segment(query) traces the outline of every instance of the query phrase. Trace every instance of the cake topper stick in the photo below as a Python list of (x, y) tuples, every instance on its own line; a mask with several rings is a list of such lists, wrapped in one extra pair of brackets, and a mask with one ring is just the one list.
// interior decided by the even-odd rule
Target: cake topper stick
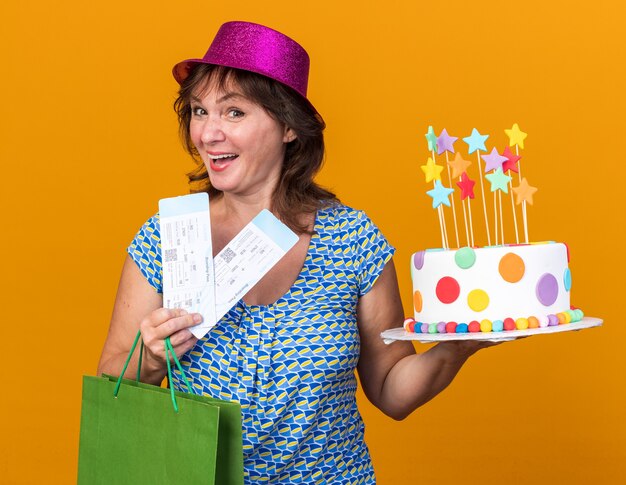
[[(456, 241), (456, 248), (460, 248), (457, 220), (454, 200), (454, 196), (452, 196), (452, 209), (454, 225)], [(447, 150), (445, 154), (446, 158), (446, 162), (450, 186), (452, 186), (452, 178), (449, 163), (448, 151)]]
[(494, 218), (494, 245), (498, 246), (498, 227), (497, 206), (497, 197), (495, 192), (493, 192), (493, 196)]
[[(460, 188), (463, 181), (462, 175), (466, 172), (467, 168), (471, 165), (471, 162), (463, 159), (459, 152), (456, 152), (454, 161), (447, 161), (448, 167), (453, 169), (452, 170), (451, 178), (454, 179), (458, 178), (459, 182), (456, 183)], [(470, 246), (469, 230), (466, 210), (464, 201), (464, 197), (460, 197), (461, 204), (463, 211), (463, 217), (466, 236), (466, 245)], [(450, 181), (450, 185), (452, 186), (452, 181)]]
[(519, 237), (518, 226), (515, 207), (512, 190), (512, 184), (510, 181), (509, 185), (510, 193), (511, 206), (513, 214), (513, 219), (515, 232), (515, 236), (516, 244), (519, 244)]
[[(445, 213), (442, 206), (438, 204), (437, 210), (438, 210), (441, 223), (443, 230), (444, 239), (443, 244), (443, 248), (445, 249), (449, 249), (449, 244), (447, 232), (447, 228), (445, 216)], [(434, 188), (437, 189), (436, 180), (434, 183)]]
[[(435, 151), (437, 148), (437, 138), (434, 133), (432, 126), (429, 126), (427, 134), (425, 136), (428, 143), (428, 148), (431, 153), (431, 157), (428, 158), (426, 165), (421, 166), (421, 170), (424, 172), (426, 183), (433, 181), (435, 188), (437, 188), (436, 183), (441, 177), (442, 166), (438, 166), (434, 161), (436, 159), (435, 155)], [(436, 208), (438, 213), (443, 248), (447, 249), (447, 230), (445, 224), (445, 219), (441, 205), (435, 205), (433, 200), (433, 208)]]
[(500, 231), (501, 235), (501, 239), (503, 246), (505, 243), (504, 226), (503, 222), (502, 207), (502, 193), (500, 190), (498, 193), (498, 200), (499, 212), (501, 229)]
[[(516, 202), (519, 206), (520, 202), (524, 207), (526, 202), (532, 205), (533, 201), (532, 195), (537, 191), (537, 188), (530, 186), (525, 178), (523, 178), (519, 186), (512, 189), (516, 194), (517, 198)], [(523, 217), (525, 236), (528, 242), (528, 225), (526, 211), (523, 211)]]
[[(486, 206), (486, 200), (484, 190), (484, 185), (482, 176), (480, 176), (479, 179), (480, 181), (482, 198), (484, 215), (485, 221), (485, 225), (487, 233), (488, 245), (491, 245), (491, 240), (490, 236), (488, 219), (487, 215)], [(480, 151), (477, 151), (477, 157), (479, 172), (482, 175), (480, 161)]]
[[(440, 155), (445, 152), (446, 160), (446, 165), (448, 170), (449, 182), (452, 185), (449, 162), (448, 152), (454, 153), (454, 144), (458, 138), (449, 135), (445, 127), (437, 139), (437, 154)], [(459, 245), (458, 226), (454, 201), (454, 197), (452, 197), (452, 203), (451, 205), (452, 209), (456, 241), (456, 246), (458, 249)], [(444, 219), (444, 225), (445, 223), (445, 217)]]
[(523, 223), (524, 230), (525, 240), (527, 244), (529, 243), (528, 230), (528, 222), (526, 208), (526, 201), (523, 201), (522, 207)]
[[(432, 203), (432, 207), (436, 209), (439, 208), (440, 210), (442, 203), (450, 207), (450, 202), (448, 198), (453, 191), (453, 189), (447, 188), (442, 185), (440, 179), (434, 181), (434, 188), (426, 193), (433, 199)], [(444, 230), (445, 228), (445, 217), (443, 217), (443, 212), (441, 212), (443, 223)], [(447, 239), (444, 245), (448, 246)], [(450, 247), (444, 247), (447, 249)]]
[[(495, 146), (488, 155), (482, 155), (481, 158), (486, 162), (485, 169), (486, 177), (491, 183), (491, 190), (494, 194), (494, 223), (495, 245), (498, 245), (498, 207), (496, 195), (496, 190), (502, 190), (502, 178), (503, 174), (502, 169), (503, 164), (507, 159), (498, 153)], [(501, 241), (503, 244), (503, 232), (501, 235)], [(500, 225), (502, 229), (503, 225), (501, 220)]]
[(480, 177), (481, 191), (483, 207), (483, 211), (485, 222), (485, 227), (487, 235), (488, 245), (491, 245), (491, 241), (488, 218), (487, 214), (484, 188), (484, 184), (482, 178), (482, 170), (480, 160), (480, 150), (486, 151), (485, 142), (490, 135), (481, 135), (476, 128), (473, 128), (471, 135), (462, 139), (463, 141), (468, 144), (468, 154), (470, 154), (477, 150), (478, 169)]
[[(516, 156), (519, 156), (519, 148), (524, 148), (524, 141), (527, 137), (527, 133), (521, 131), (517, 123), (514, 123), (511, 129), (506, 129), (504, 130), (509, 139), (509, 146), (515, 146), (516, 150)], [(526, 200), (522, 198), (522, 210), (525, 240), (527, 244), (529, 243), (527, 218), (526, 209)], [(518, 165), (518, 178), (521, 186), (522, 185), (521, 162)]]
[[(425, 175), (427, 183), (440, 177), (441, 169), (435, 165), (434, 160), (436, 159), (435, 152), (437, 149), (437, 139), (432, 126), (429, 126), (425, 136), (427, 140), (428, 149), (431, 153), (432, 158), (429, 158), (426, 165), (421, 167), (421, 168)], [(446, 247), (445, 241), (444, 226), (444, 222), (442, 218), (442, 212), (441, 208), (438, 208), (438, 214), (442, 243), (442, 247)]]
[(470, 226), (471, 246), (473, 247), (475, 246), (474, 239), (473, 229), (472, 216), (471, 209), (470, 200), (468, 197), (467, 201), (469, 217)]
[(444, 230), (442, 218), (442, 213), (441, 208), (438, 208), (437, 212), (439, 221), (440, 229), (442, 244), (442, 248), (446, 247)]
[[(511, 179), (511, 177), (504, 174), (501, 167), (496, 169), (484, 176), (491, 183), (491, 190), (494, 194), (494, 211), (497, 220), (497, 206), (495, 198), (496, 196), (496, 191), (501, 191), (508, 192), (508, 184)], [(503, 224), (501, 223), (502, 234), (501, 235), (501, 241), (503, 245), (504, 243)], [(487, 159), (484, 155), (483, 158), (487, 161), (488, 165), (495, 159)], [(500, 218), (502, 218), (501, 197), (500, 199)], [(497, 222), (496, 225), (496, 245), (498, 244), (497, 229)]]
[[(467, 206), (469, 214), (469, 225), (471, 236), (471, 246), (474, 246), (473, 226), (471, 212), (470, 199), (474, 198), (473, 188), (476, 182), (468, 178), (466, 171), (463, 171), (459, 181), (456, 185), (460, 188), (460, 195), (461, 203), (463, 207), (464, 215), (465, 217), (465, 200), (467, 200)], [(454, 165), (455, 170), (460, 169), (460, 165)], [(466, 162), (465, 168), (469, 167), (469, 162)], [(470, 241), (468, 237), (468, 246), (470, 245)], [(467, 230), (467, 220), (466, 222), (466, 232)], [(461, 157), (457, 156), (457, 160)]]
[(448, 228), (446, 225), (446, 217), (443, 211), (443, 207), (440, 206), (436, 208), (439, 213), (439, 217), (441, 220), (441, 225), (443, 232), (443, 248), (446, 249), (450, 249), (450, 245), (448, 242)]
[[(522, 200), (522, 207), (523, 225), (526, 245), (529, 243), (528, 228), (528, 223), (526, 205), (526, 200)], [(521, 173), (521, 163), (518, 172), (518, 177), (520, 184), (522, 180)], [(519, 155), (519, 150), (516, 144), (516, 155)]]
[[(512, 176), (511, 172), (515, 172), (519, 174), (519, 169), (518, 165), (520, 158), (519, 154), (515, 155), (511, 152), (509, 146), (506, 146), (503, 152), (502, 156), (506, 157), (507, 160), (502, 164), (503, 172), (508, 173)], [(511, 207), (513, 216), (513, 220), (515, 232), (516, 244), (519, 244), (520, 240), (519, 239), (518, 224), (516, 214), (516, 210), (512, 188), (512, 179), (509, 183), (509, 192), (511, 203)]]
[(463, 215), (464, 225), (466, 236), (466, 245), (470, 247), (470, 239), (469, 234), (468, 221), (466, 209), (465, 204), (462, 200), (461, 204), (463, 211)]

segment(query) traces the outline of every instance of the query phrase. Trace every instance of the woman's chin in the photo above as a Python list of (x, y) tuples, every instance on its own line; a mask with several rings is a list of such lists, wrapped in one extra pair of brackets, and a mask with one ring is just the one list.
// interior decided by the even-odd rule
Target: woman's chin
[(216, 175), (209, 171), (209, 180), (212, 187), (216, 190), (223, 192), (230, 192), (236, 189), (236, 187), (233, 187), (233, 184), (229, 184), (222, 176)]

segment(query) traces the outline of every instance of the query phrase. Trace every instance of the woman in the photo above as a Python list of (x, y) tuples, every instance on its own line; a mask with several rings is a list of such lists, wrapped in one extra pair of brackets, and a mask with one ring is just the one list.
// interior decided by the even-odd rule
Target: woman
[[(411, 343), (399, 342), (387, 347), (380, 338), (381, 331), (402, 325), (403, 313), (392, 256), (394, 250), (364, 213), (344, 206), (332, 194), (312, 182), (322, 163), (324, 122), (306, 97), (309, 56), (296, 42), (277, 32), (256, 24), (235, 21), (222, 26), (204, 58), (184, 61), (174, 67), (174, 76), (181, 86), (176, 104), (182, 138), (199, 167), (189, 175), (192, 191), (209, 191), (213, 249), (216, 254), (262, 209), (269, 209), (300, 236), (297, 244), (238, 302), (202, 340), (196, 340), (188, 329), (202, 320), (200, 315), (162, 308), (158, 223), (155, 215), (142, 227), (131, 246), (124, 266), (110, 328), (98, 371), (118, 375), (136, 332), (140, 327), (147, 350), (140, 378), (158, 385), (167, 373), (163, 341), (168, 335), (194, 387), (202, 393), (242, 403), (245, 475), (248, 483), (376, 483), (371, 462), (363, 437), (363, 424), (355, 402), (356, 369), (364, 392), (372, 403), (394, 419), (401, 419), (445, 389), (466, 359), (484, 344), (442, 343), (417, 356)], [(175, 377), (173, 386), (182, 387)]]

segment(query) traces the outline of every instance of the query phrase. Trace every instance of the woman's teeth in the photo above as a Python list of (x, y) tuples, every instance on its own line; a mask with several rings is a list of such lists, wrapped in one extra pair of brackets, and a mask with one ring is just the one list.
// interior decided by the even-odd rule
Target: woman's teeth
[(236, 157), (239, 155), (233, 154), (222, 154), (220, 155), (209, 155), (209, 159), (210, 158), (215, 161), (218, 160), (227, 159), (231, 159)]

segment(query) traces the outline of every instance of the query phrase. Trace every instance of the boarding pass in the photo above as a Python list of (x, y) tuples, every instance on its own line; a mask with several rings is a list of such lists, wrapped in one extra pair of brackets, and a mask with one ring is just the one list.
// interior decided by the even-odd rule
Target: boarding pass
[(298, 236), (267, 210), (263, 210), (248, 224), (213, 258), (208, 196), (205, 192), (186, 196), (163, 199), (159, 202), (163, 272), (163, 306), (167, 308), (183, 308), (188, 311), (202, 314), (203, 322), (190, 330), (198, 338), (202, 338), (298, 241)]

